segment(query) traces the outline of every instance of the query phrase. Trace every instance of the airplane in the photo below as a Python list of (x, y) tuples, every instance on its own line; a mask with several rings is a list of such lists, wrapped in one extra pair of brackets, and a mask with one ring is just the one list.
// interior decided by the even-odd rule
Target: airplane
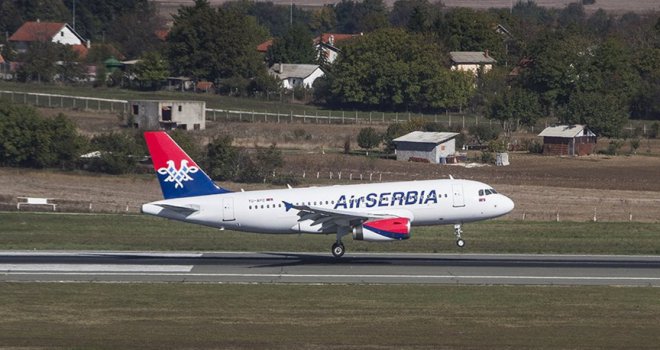
[(232, 192), (215, 184), (209, 177), (176, 143), (165, 131), (147, 131), (145, 138), (162, 191), (164, 199), (144, 204), (141, 209), (142, 213), (221, 229), (270, 234), (333, 234), (337, 237), (330, 250), (335, 258), (341, 258), (346, 250), (341, 238), (350, 234), (354, 240), (377, 242), (404, 240), (411, 238), (411, 226), (444, 225), (453, 225), (458, 247), (465, 247), (465, 242), (462, 238), (462, 224), (504, 216), (513, 210), (514, 202), (488, 185), (480, 182), (450, 178), (446, 179), (297, 188), (293, 188)]

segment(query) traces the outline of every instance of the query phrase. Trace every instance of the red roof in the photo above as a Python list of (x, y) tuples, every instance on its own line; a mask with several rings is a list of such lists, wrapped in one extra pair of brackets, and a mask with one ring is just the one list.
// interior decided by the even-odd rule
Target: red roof
[(263, 53), (267, 52), (269, 47), (273, 45), (273, 40), (272, 38), (262, 43), (257, 46), (257, 51), (259, 52), (263, 52)]
[(0, 64), (6, 63), (5, 62), (5, 61), (2, 55), (0, 53)]
[(71, 47), (73, 51), (77, 53), (80, 59), (85, 59), (88, 53), (88, 48), (84, 45), (72, 45)]
[(315, 43), (319, 43), (319, 41), (323, 43), (329, 44), (332, 38), (333, 43), (330, 45), (333, 45), (338, 42), (347, 40), (362, 35), (360, 34), (346, 34), (328, 33), (324, 33), (320, 36), (315, 38), (314, 41)]
[(154, 33), (158, 39), (162, 41), (166, 41), (168, 35), (170, 31), (169, 29), (159, 29), (154, 32)]
[(9, 39), (9, 41), (29, 42), (50, 40), (66, 25), (65, 23), (51, 22), (25, 22)]

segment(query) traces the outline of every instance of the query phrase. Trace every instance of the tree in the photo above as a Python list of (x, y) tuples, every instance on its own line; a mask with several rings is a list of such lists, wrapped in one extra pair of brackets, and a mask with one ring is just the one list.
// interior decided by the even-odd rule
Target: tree
[(580, 92), (571, 96), (570, 100), (565, 110), (560, 119), (563, 123), (572, 124), (587, 124), (592, 131), (598, 135), (609, 137), (617, 137), (621, 132), (623, 126), (628, 118), (624, 105), (619, 97), (611, 94), (605, 94), (597, 92)]
[(120, 174), (131, 173), (135, 171), (137, 167), (137, 161), (144, 153), (143, 147), (137, 143), (135, 136), (128, 133), (115, 132), (100, 134), (93, 137), (90, 142), (90, 148), (96, 151), (100, 151), (100, 157), (91, 159), (88, 170), (98, 172), (113, 174)]
[(147, 52), (142, 56), (140, 61), (135, 66), (135, 70), (136, 78), (139, 82), (141, 88), (158, 90), (160, 87), (162, 82), (166, 80), (169, 74), (166, 63), (159, 53), (155, 51)]
[(434, 24), (436, 36), (452, 51), (482, 51), (489, 50), (491, 56), (495, 57), (499, 61), (504, 61), (505, 53), (503, 38), (492, 29), (497, 25), (497, 21), (489, 12), (477, 11), (466, 8), (455, 8), (446, 13), (443, 17), (439, 17)]
[(62, 45), (50, 42), (35, 42), (30, 45), (30, 49), (19, 57), (19, 60), (23, 63), (17, 72), (18, 80), (24, 82), (29, 81), (50, 82), (55, 78), (56, 70), (55, 62), (56, 62), (59, 56), (59, 52)]
[(312, 38), (310, 33), (304, 25), (296, 24), (288, 30), (284, 36), (274, 39), (273, 44), (270, 46), (266, 55), (269, 66), (278, 63), (287, 63), (310, 64), (316, 62), (316, 52), (312, 44)]
[(0, 164), (7, 166), (33, 167), (40, 168), (57, 166), (64, 167), (71, 167), (84, 145), (84, 139), (78, 135), (75, 124), (65, 116), (61, 114), (51, 119), (44, 118), (31, 107), (16, 105), (4, 100), (0, 100), (0, 146)]
[(215, 180), (232, 180), (237, 176), (239, 169), (238, 165), (239, 153), (237, 149), (232, 145), (233, 139), (230, 135), (220, 135), (212, 140), (207, 146), (207, 167), (209, 176)]
[(260, 54), (255, 49), (256, 45), (267, 37), (265, 29), (257, 24), (254, 18), (248, 16), (236, 9), (212, 8), (207, 0), (196, 0), (194, 6), (182, 6), (174, 17), (174, 24), (168, 38), (168, 60), (173, 74), (214, 81), (232, 77), (241, 77), (245, 79), (250, 79), (265, 70)]
[(368, 32), (387, 27), (388, 23), (387, 10), (382, 0), (365, 0), (360, 2), (351, 0), (343, 0), (333, 6), (337, 21), (337, 31), (343, 33), (353, 33)]
[(488, 103), (486, 117), (499, 121), (502, 127), (508, 136), (521, 124), (528, 126), (533, 126), (542, 115), (542, 110), (537, 95), (532, 92), (518, 88), (510, 90), (506, 90)]
[(362, 128), (359, 133), (357, 137), (357, 141), (359, 146), (360, 147), (367, 150), (367, 151), (371, 149), (379, 146), (382, 141), (383, 137), (384, 136), (379, 133), (372, 127), (368, 127), (366, 128)]
[[(456, 106), (464, 95), (461, 91), (453, 91), (456, 87), (467, 88), (470, 84), (459, 84), (465, 79), (464, 73), (451, 72), (442, 65), (444, 55), (439, 46), (429, 42), (421, 35), (408, 33), (401, 29), (383, 29), (352, 41), (343, 48), (342, 54), (330, 68), (329, 81), (331, 95), (327, 98), (330, 102), (344, 107), (375, 108), (383, 110), (431, 109), (444, 109)], [(454, 80), (458, 83), (453, 85)]]
[(159, 50), (163, 45), (162, 41), (157, 37), (156, 32), (165, 26), (165, 19), (158, 14), (158, 10), (155, 3), (138, 1), (133, 10), (125, 12), (112, 21), (108, 30), (108, 39), (118, 44), (120, 51), (127, 57), (134, 58), (139, 57), (148, 52)]

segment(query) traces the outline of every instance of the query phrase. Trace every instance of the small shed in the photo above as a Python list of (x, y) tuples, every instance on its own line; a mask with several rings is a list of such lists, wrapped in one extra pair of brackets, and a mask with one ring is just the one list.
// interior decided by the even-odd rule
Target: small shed
[(558, 155), (581, 156), (588, 155), (593, 153), (597, 142), (597, 137), (592, 131), (588, 129), (586, 125), (560, 125), (549, 127), (543, 130), (538, 136), (543, 137), (543, 154), (550, 155)]
[(205, 129), (205, 101), (160, 100), (137, 100), (130, 101), (132, 121), (133, 127), (145, 130), (170, 130), (174, 129), (193, 130), (201, 130)]
[(444, 132), (431, 132), (415, 131), (393, 140), (396, 146), (396, 151), (397, 160), (409, 161), (414, 160), (418, 160), (427, 161), (431, 163), (443, 163), (446, 158), (455, 154), (455, 139), (458, 133)]

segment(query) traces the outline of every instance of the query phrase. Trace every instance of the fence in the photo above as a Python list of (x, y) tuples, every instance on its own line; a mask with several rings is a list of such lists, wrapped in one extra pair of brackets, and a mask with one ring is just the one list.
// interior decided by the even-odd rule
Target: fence
[[(291, 108), (288, 112), (279, 110), (275, 111), (266, 111), (231, 109), (218, 109), (206, 108), (206, 120), (232, 122), (299, 123), (334, 124), (387, 124), (406, 121), (416, 118), (441, 124), (446, 127), (451, 128), (459, 125), (463, 129), (470, 126), (487, 124), (490, 128), (499, 123), (479, 116), (462, 113), (427, 114), (407, 112), (387, 112), (331, 111), (315, 111), (309, 114), (305, 111), (301, 112), (294, 112)], [(12, 101), (42, 107), (116, 112), (125, 115), (130, 111), (127, 100), (75, 96), (55, 94), (8, 91), (0, 91), (0, 98), (6, 98)], [(646, 136), (651, 127), (645, 121), (630, 120), (624, 129), (632, 132), (639, 128), (642, 135)], [(550, 118), (545, 118), (529, 129), (531, 134), (537, 133), (547, 126)]]
[[(450, 127), (460, 124), (463, 128), (467, 126), (487, 123), (492, 126), (492, 121), (476, 116), (461, 114), (422, 114), (409, 112), (399, 113), (344, 111), (315, 111), (309, 114), (305, 111), (268, 111), (229, 109), (220, 109), (206, 108), (206, 119), (214, 121), (262, 122), (271, 123), (306, 123), (329, 124), (386, 124), (405, 121), (415, 118), (419, 118), (444, 124)], [(26, 104), (41, 107), (115, 112), (125, 114), (130, 110), (127, 100), (99, 98), (54, 94), (7, 91), (0, 90), (0, 98), (5, 98), (13, 102)]]

